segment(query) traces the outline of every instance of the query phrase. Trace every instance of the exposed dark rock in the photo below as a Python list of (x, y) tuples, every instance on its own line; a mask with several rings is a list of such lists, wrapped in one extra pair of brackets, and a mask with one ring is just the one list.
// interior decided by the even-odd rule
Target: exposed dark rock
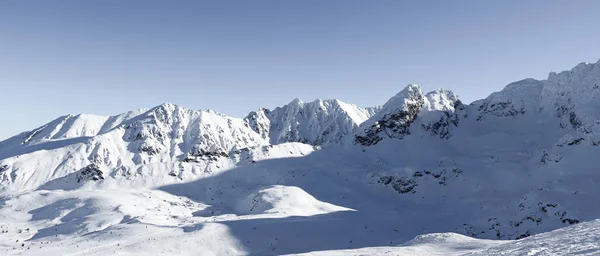
[(477, 229), (472, 226), (468, 224), (463, 224), (464, 232), (466, 234), (469, 236), (473, 237), (477, 237), (480, 235), (485, 234), (485, 231), (477, 231)]
[(569, 115), (569, 122), (575, 130), (581, 127), (582, 123), (574, 112), (570, 112)]
[(584, 139), (585, 138), (580, 138), (573, 140), (574, 141), (568, 143), (567, 145), (571, 146), (573, 145), (577, 145), (581, 143)]
[(104, 180), (103, 173), (100, 169), (96, 164), (91, 164), (79, 170), (79, 171), (76, 176), (76, 179), (78, 183), (82, 181), (92, 180), (95, 181)]
[(513, 227), (518, 227), (523, 223), (522, 219), (521, 221), (515, 221), (517, 222), (513, 221), (509, 221), (509, 225)]
[(541, 207), (542, 212), (547, 213), (548, 213), (548, 208), (554, 208), (558, 205), (556, 204), (544, 204), (541, 202), (537, 204)]
[(159, 153), (160, 153), (160, 149), (154, 147), (149, 145), (142, 145), (137, 149), (141, 152), (144, 152), (148, 154), (149, 155), (155, 155)]
[(575, 224), (579, 223), (580, 221), (576, 219), (572, 219), (567, 218), (563, 219), (562, 218), (562, 223)]
[[(230, 155), (223, 151), (217, 150), (211, 151), (205, 150), (201, 148), (196, 148), (182, 161), (187, 162), (198, 162), (203, 160), (216, 161), (221, 157), (230, 157), (228, 156)], [(232, 154), (236, 154), (236, 152), (240, 152), (241, 153), (240, 151), (237, 151)], [(245, 152), (249, 149), (245, 149), (247, 150), (243, 152)]]
[(391, 185), (393, 189), (402, 194), (408, 193), (410, 192), (414, 194), (416, 191), (414, 190), (417, 185), (418, 187), (418, 185), (414, 180), (404, 177), (386, 176), (382, 176), (384, 177), (380, 177), (379, 183), (386, 185), (386, 186)]
[(456, 167), (452, 169), (452, 171), (455, 175), (455, 177), (459, 177), (462, 173), (462, 170), (458, 168), (457, 169)]
[(404, 109), (397, 112), (384, 115), (381, 119), (366, 129), (364, 135), (355, 135), (355, 141), (364, 146), (371, 146), (376, 144), (384, 138), (380, 134), (385, 133), (388, 137), (393, 138), (401, 139), (410, 134), (409, 128), (416, 118), (419, 111), (423, 104), (423, 99), (421, 94), (418, 103), (414, 104), (406, 104)]
[(518, 235), (519, 236), (515, 237), (515, 240), (517, 240), (529, 237), (530, 236), (532, 235), (528, 232), (530, 231), (526, 231), (526, 233)]
[(515, 107), (512, 101), (504, 101), (500, 102), (486, 102), (480, 105), (478, 109), (480, 113), (477, 118), (478, 121), (484, 119), (485, 115), (490, 115), (498, 117), (512, 117), (525, 114), (525, 110), (523, 106), (519, 107)]
[(543, 156), (542, 154), (541, 162), (542, 164), (546, 164), (549, 162), (553, 162), (557, 163), (561, 161), (562, 160), (562, 156), (557, 154), (552, 154), (552, 155), (544, 151)]
[(538, 217), (534, 215), (535, 216), (528, 216), (524, 219), (529, 220), (538, 224), (541, 222), (542, 222), (542, 218)]
[(376, 144), (382, 140), (383, 138), (377, 135), (381, 130), (380, 127), (374, 127), (365, 132), (367, 133), (363, 136), (358, 135), (355, 137), (355, 141), (360, 144), (364, 146), (371, 146)]
[(442, 139), (448, 139), (452, 137), (451, 133), (452, 127), (458, 126), (459, 118), (457, 114), (453, 112), (448, 111), (444, 111), (443, 114), (438, 121), (427, 124), (422, 124), (423, 129), (430, 132), (431, 136), (438, 136)]

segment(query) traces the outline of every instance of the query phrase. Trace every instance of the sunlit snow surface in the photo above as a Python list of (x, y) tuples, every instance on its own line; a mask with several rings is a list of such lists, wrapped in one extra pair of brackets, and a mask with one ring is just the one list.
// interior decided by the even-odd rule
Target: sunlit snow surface
[(194, 111), (172, 104), (164, 104), (148, 110), (138, 110), (111, 117), (72, 115), (61, 117), (41, 127), (15, 136), (0, 143), (0, 255), (13, 255), (389, 255), (598, 255), (600, 209), (600, 173), (596, 169), (600, 145), (600, 64), (579, 64), (572, 70), (550, 75), (548, 80), (527, 79), (510, 84), (503, 90), (469, 105), (462, 104), (453, 92), (442, 90), (425, 93), (417, 85), (409, 85), (380, 107), (362, 108), (335, 100), (319, 100), (307, 103), (297, 100), (274, 110), (258, 110), (241, 119), (206, 110)]

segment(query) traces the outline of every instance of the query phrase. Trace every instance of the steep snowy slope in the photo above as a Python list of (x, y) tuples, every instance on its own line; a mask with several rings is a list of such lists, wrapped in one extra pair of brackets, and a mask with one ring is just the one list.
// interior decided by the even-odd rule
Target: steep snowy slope
[[(109, 117), (83, 115), (62, 117), (44, 126), (0, 142), (0, 225), (11, 233), (0, 240), (7, 252), (29, 254), (66, 251), (83, 254), (134, 253), (142, 248), (171, 254), (272, 255), (348, 250), (370, 247), (385, 248), (403, 243), (422, 233), (453, 232), (478, 238), (499, 239), (519, 239), (600, 217), (600, 206), (590, 203), (600, 196), (600, 174), (595, 169), (595, 159), (600, 152), (598, 84), (600, 77), (600, 64), (579, 64), (571, 71), (550, 74), (548, 80), (527, 79), (513, 83), (483, 99), (466, 106), (451, 91), (441, 90), (425, 93), (417, 85), (409, 85), (381, 107), (364, 109), (335, 100), (305, 103), (297, 100), (274, 110), (261, 109), (242, 119), (228, 117), (213, 111), (194, 111), (170, 104)], [(443, 252), (462, 253), (471, 251), (450, 248), (448, 244), (472, 243), (466, 238), (453, 236), (436, 244), (445, 244)], [(186, 252), (187, 243), (197, 244), (200, 251)], [(472, 251), (492, 246), (488, 242), (472, 247)], [(142, 243), (153, 239), (163, 242), (149, 245)]]
[(467, 254), (465, 256), (491, 256), (510, 255), (521, 256), (537, 255), (541, 256), (562, 255), (600, 255), (600, 249), (600, 219), (572, 226), (533, 236), (526, 239), (505, 243), (501, 245), (493, 246), (487, 249)]

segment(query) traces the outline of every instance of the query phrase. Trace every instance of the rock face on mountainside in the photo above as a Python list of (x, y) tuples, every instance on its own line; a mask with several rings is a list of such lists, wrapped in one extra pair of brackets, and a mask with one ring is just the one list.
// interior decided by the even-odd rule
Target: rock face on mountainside
[(103, 180), (104, 178), (103, 173), (98, 166), (94, 164), (90, 164), (79, 171), (77, 175), (77, 183), (88, 180), (96, 181)]
[[(224, 200), (245, 200), (244, 206), (253, 202), (254, 196), (270, 204), (285, 205), (282, 209), (294, 211), (285, 199), (270, 197), (284, 192), (263, 189), (270, 186), (291, 186), (301, 188), (303, 200), (337, 200), (341, 208), (344, 202), (357, 207), (374, 202), (385, 204), (386, 210), (399, 212), (417, 222), (439, 219), (448, 220), (427, 228), (449, 229), (475, 237), (513, 239), (600, 217), (600, 207), (588, 203), (600, 196), (597, 186), (600, 176), (594, 168), (596, 156), (600, 153), (600, 63), (582, 63), (569, 71), (551, 73), (546, 80), (527, 79), (509, 84), (502, 90), (468, 105), (463, 104), (453, 92), (440, 89), (426, 93), (417, 85), (410, 84), (380, 107), (362, 108), (336, 100), (320, 100), (305, 102), (297, 99), (282, 107), (252, 111), (244, 119), (229, 117), (210, 110), (191, 110), (172, 104), (165, 104), (149, 109), (136, 110), (115, 116), (71, 115), (61, 117), (43, 126), (0, 142), (0, 192), (7, 196), (40, 190), (85, 189), (124, 186), (150, 188), (199, 180), (209, 179), (219, 185), (204, 186), (201, 195), (209, 203), (228, 205)], [(354, 197), (361, 197), (361, 202), (348, 201)], [(229, 192), (243, 186), (243, 192)], [(316, 183), (320, 184), (318, 188), (305, 188)], [(217, 208), (214, 212), (229, 210)]]
[[(458, 126), (459, 118), (465, 108), (455, 94), (451, 91), (439, 90), (424, 94), (420, 87), (413, 85), (409, 85), (402, 91), (388, 101), (376, 115), (361, 125), (355, 137), (355, 141), (364, 146), (373, 146), (385, 138), (401, 139), (410, 134), (412, 129), (423, 129), (434, 136), (438, 136), (442, 139), (448, 139), (452, 136), (451, 131)], [(412, 124), (416, 121), (420, 121), (416, 127)]]
[(336, 100), (317, 100), (313, 102), (306, 103), (296, 99), (283, 107), (279, 107), (271, 111), (265, 109), (261, 109), (255, 112), (251, 112), (245, 119), (253, 130), (259, 134), (264, 138), (268, 138), (271, 144), (276, 144), (290, 142), (300, 142), (313, 145), (323, 145), (342, 142), (343, 138), (353, 133), (354, 129), (377, 112), (380, 108), (362, 108)]

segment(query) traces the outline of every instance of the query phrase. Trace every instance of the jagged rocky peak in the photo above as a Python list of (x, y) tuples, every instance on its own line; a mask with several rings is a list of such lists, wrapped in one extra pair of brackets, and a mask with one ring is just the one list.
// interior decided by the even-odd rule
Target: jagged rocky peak
[(425, 102), (423, 108), (424, 111), (421, 111), (417, 120), (423, 129), (431, 135), (440, 137), (442, 139), (448, 139), (452, 137), (452, 131), (458, 126), (460, 118), (467, 118), (466, 108), (459, 99), (456, 94), (448, 90), (438, 89), (425, 95)]
[(269, 138), (270, 125), (271, 125), (268, 115), (271, 112), (265, 108), (258, 109), (260, 110), (250, 112), (244, 119), (247, 123), (250, 128), (261, 136), (261, 138), (268, 140)]
[(385, 137), (396, 138), (400, 139), (409, 134), (410, 134), (409, 128), (412, 123), (425, 102), (425, 96), (419, 86), (411, 84), (393, 97), (384, 104), (381, 111), (365, 122), (360, 126), (359, 130), (355, 136), (355, 141), (360, 144), (366, 146), (371, 146), (376, 144), (381, 141)]
[(296, 98), (288, 104), (270, 111), (265, 109), (261, 109), (250, 113), (245, 119), (249, 127), (257, 133), (263, 138), (269, 138), (270, 144), (278, 144), (288, 142), (300, 142), (315, 145), (322, 145), (341, 142), (344, 137), (352, 133), (355, 128), (379, 110), (377, 107), (371, 108), (362, 108), (337, 100), (323, 100), (319, 99), (312, 102), (304, 102)]
[(171, 140), (175, 140), (182, 139), (183, 131), (192, 117), (193, 111), (169, 103), (165, 103), (149, 110), (138, 117), (130, 120), (124, 125), (125, 131), (124, 140), (132, 143), (132, 146), (139, 152), (143, 152), (150, 155), (154, 155), (167, 150), (170, 145)]
[(555, 72), (550, 72), (547, 80), (554, 83), (569, 87), (593, 87), (600, 84), (600, 60), (595, 63), (588, 63), (584, 62), (577, 65), (570, 70), (557, 73)]
[(193, 114), (194, 111), (171, 103), (164, 103), (151, 109), (148, 112), (147, 116), (158, 124), (165, 125), (170, 125), (182, 121), (182, 119), (188, 117)]
[(596, 63), (580, 63), (569, 71), (564, 71), (559, 73), (551, 72), (545, 82), (544, 89), (542, 93), (543, 102), (542, 106), (558, 116), (561, 122), (561, 128), (571, 128), (585, 133), (589, 133), (593, 131), (600, 131), (597, 124), (598, 116), (600, 116), (600, 101), (597, 100), (600, 96), (600, 61)]
[(419, 122), (424, 130), (443, 139), (447, 139), (451, 137), (450, 132), (453, 126), (458, 126), (458, 116), (455, 112), (458, 110), (464, 111), (464, 107), (456, 95), (450, 91), (439, 89), (429, 93), (425, 94), (419, 86), (414, 84), (410, 84), (400, 92), (385, 103), (379, 112), (361, 125), (355, 136), (355, 142), (365, 146), (371, 146), (376, 144), (386, 137), (399, 139), (403, 138), (411, 133), (411, 125), (419, 118)]
[(433, 111), (453, 111), (462, 105), (462, 103), (454, 92), (448, 90), (438, 89), (437, 90), (430, 92), (425, 95), (426, 99), (424, 107), (428, 110)]
[(211, 110), (203, 110), (195, 111), (172, 104), (166, 103), (151, 109), (141, 116), (132, 120), (125, 127), (124, 140), (130, 142), (129, 149), (137, 153), (135, 161), (140, 163), (148, 162), (150, 157), (157, 155), (165, 155), (171, 157), (184, 156), (185, 160), (210, 154), (222, 156), (234, 149), (267, 144), (265, 140), (257, 133), (250, 128), (244, 120), (230, 117)]
[(516, 118), (530, 114), (536, 116), (526, 117), (532, 120), (548, 120), (558, 118), (561, 128), (574, 130), (587, 133), (600, 129), (595, 125), (599, 115), (600, 103), (597, 99), (600, 97), (600, 63), (580, 63), (571, 70), (558, 73), (551, 72), (546, 80), (538, 80), (530, 78), (515, 82), (508, 85), (502, 90), (494, 93), (484, 99), (476, 101), (471, 104), (475, 112), (476, 119), (480, 121), (493, 118)]
[(396, 112), (404, 110), (413, 106), (419, 106), (419, 109), (424, 103), (424, 98), (425, 96), (422, 90), (418, 85), (414, 84), (410, 84), (401, 91), (391, 98), (383, 105), (381, 114), (385, 114), (389, 112)]

